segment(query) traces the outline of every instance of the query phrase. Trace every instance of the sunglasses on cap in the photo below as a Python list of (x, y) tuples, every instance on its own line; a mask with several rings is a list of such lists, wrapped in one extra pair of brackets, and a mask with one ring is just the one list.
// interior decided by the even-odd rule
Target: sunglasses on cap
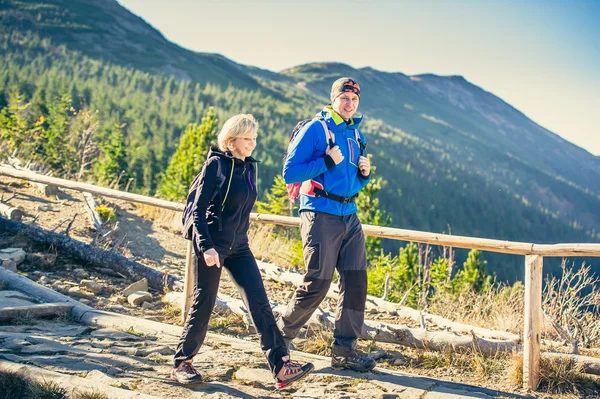
[(360, 90), (359, 86), (355, 82), (349, 81), (342, 86), (341, 92), (351, 92), (357, 94), (359, 97), (360, 95)]

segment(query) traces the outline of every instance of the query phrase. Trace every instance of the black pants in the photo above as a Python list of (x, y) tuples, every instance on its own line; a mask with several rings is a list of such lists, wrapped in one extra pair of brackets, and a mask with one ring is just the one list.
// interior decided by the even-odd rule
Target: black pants
[(301, 328), (308, 320), (326, 296), (332, 281), (334, 271), (338, 270), (340, 287), (334, 329), (334, 341), (331, 352), (338, 355), (349, 355), (354, 350), (357, 338), (360, 337), (364, 320), (364, 314), (367, 291), (367, 282), (365, 242), (361, 224), (356, 214), (341, 216), (303, 210), (300, 215), (301, 221), (301, 233), (304, 249), (303, 253), (306, 269), (303, 282), (296, 290), (285, 312), (277, 321), (286, 339), (294, 339)]
[[(288, 354), (282, 334), (276, 324), (256, 261), (247, 244), (231, 250), (219, 247), (215, 248), (219, 254), (221, 265), (226, 268), (239, 291), (260, 338), (261, 348), (265, 354), (271, 371), (276, 375), (283, 365), (282, 357)], [(191, 360), (197, 353), (205, 339), (208, 328), (209, 319), (216, 300), (222, 268), (214, 266), (208, 267), (203, 258), (194, 256), (194, 264), (197, 268), (198, 279), (194, 294), (194, 299), (186, 321), (184, 329), (174, 357), (175, 368), (183, 361)]]

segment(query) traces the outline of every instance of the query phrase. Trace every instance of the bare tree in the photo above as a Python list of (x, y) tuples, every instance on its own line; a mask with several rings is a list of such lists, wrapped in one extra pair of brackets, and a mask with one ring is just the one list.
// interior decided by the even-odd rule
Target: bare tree
[(71, 143), (75, 149), (77, 156), (77, 180), (81, 180), (89, 166), (93, 164), (97, 157), (99, 148), (95, 138), (99, 123), (96, 118), (97, 111), (93, 112), (87, 109), (83, 109), (75, 113), (75, 119), (72, 131)]
[(573, 353), (578, 354), (580, 344), (588, 348), (600, 339), (600, 293), (597, 289), (600, 283), (600, 279), (590, 272), (591, 267), (584, 264), (575, 272), (573, 267), (569, 268), (564, 258), (561, 265), (562, 273), (560, 278), (546, 278), (546, 286), (544, 290), (543, 305), (544, 314), (548, 317), (554, 329), (559, 336), (572, 346)]

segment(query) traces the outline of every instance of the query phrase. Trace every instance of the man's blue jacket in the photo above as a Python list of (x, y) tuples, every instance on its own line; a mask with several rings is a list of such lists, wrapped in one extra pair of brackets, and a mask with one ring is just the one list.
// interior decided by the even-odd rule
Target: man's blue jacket
[[(361, 152), (357, 137), (366, 145), (366, 140), (358, 128), (362, 120), (362, 116), (353, 118), (346, 122), (328, 105), (319, 115), (300, 130), (294, 140), (286, 158), (283, 169), (283, 178), (287, 184), (303, 182), (300, 192), (300, 211), (309, 210), (342, 216), (357, 213), (357, 208), (355, 202), (343, 203), (323, 197), (317, 197), (312, 193), (311, 186), (316, 186), (328, 192), (344, 197), (350, 198), (357, 194), (369, 181), (371, 176), (362, 176), (358, 168), (358, 162)], [(329, 133), (325, 131), (319, 118), (323, 118), (333, 136), (334, 145), (338, 145), (345, 159), (337, 166), (330, 161), (326, 163), (325, 152), (328, 146)]]

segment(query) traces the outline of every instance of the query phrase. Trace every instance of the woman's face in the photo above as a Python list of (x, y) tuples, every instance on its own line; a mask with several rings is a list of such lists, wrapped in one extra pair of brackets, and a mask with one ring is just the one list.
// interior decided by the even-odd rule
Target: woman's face
[(239, 137), (231, 140), (229, 147), (230, 150), (235, 157), (243, 160), (251, 155), (256, 146), (257, 142), (257, 137), (256, 133), (248, 135), (244, 137)]

